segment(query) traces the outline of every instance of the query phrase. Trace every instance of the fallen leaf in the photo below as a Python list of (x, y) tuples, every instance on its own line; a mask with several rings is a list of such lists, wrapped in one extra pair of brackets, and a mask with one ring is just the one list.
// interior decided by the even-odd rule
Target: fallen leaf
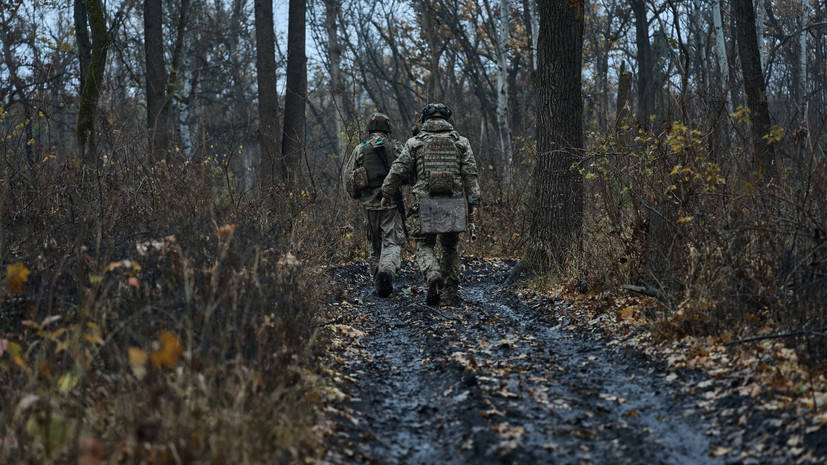
[(710, 451), (709, 455), (712, 457), (719, 457), (728, 454), (732, 451), (732, 448), (726, 448), (719, 446), (716, 447)]
[(632, 409), (623, 414), (623, 416), (627, 417), (638, 418), (640, 417), (640, 415), (637, 411), (636, 409)]

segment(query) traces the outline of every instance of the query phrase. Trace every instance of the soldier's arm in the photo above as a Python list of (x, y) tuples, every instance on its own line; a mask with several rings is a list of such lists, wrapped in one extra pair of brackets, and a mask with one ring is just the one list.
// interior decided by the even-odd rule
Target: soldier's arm
[(354, 172), (356, 168), (356, 163), (357, 155), (359, 148), (358, 145), (352, 152), (348, 158), (346, 164), (343, 175), (346, 188), (348, 194), (352, 197), (358, 193), (354, 192), (353, 187), (353, 180)]
[(398, 158), (394, 162), (391, 167), (388, 175), (385, 179), (381, 188), (383, 197), (387, 198), (391, 198), (401, 184), (402, 184), (413, 165), (414, 160), (408, 144), (406, 144)]
[(478, 205), (480, 200), (480, 191), (478, 179), (479, 175), (475, 157), (471, 148), (470, 144), (466, 138), (461, 138), (459, 143), (461, 155), (460, 174), (462, 178), (465, 194), (471, 201), (474, 205)]

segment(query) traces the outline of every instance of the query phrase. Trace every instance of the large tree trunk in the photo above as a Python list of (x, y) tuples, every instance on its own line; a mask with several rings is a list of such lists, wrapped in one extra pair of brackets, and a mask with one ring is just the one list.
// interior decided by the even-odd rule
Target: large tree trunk
[(165, 158), (168, 147), (168, 107), (166, 103), (166, 93), (167, 79), (166, 66), (164, 57), (163, 36), (162, 4), (161, 0), (144, 0), (144, 23), (145, 45), (147, 117), (147, 124), (149, 139), (149, 156), (154, 160)]
[(652, 56), (651, 47), (649, 39), (649, 32), (646, 3), (642, 0), (631, 0), (631, 4), (635, 19), (638, 71), (638, 120), (642, 126), (649, 128), (649, 117), (655, 113), (655, 90), (653, 85), (654, 81), (652, 74)]
[(282, 163), (286, 181), (295, 181), (301, 178), (301, 157), (303, 148), (304, 136), (307, 78), (305, 46), (306, 11), (306, 0), (289, 0), (288, 45), (286, 79), (285, 111), (282, 144)]
[(272, 0), (255, 0), (256, 56), (258, 96), (259, 100), (258, 111), (259, 125), (257, 134), (260, 150), (260, 173), (259, 184), (260, 192), (264, 192), (277, 181), (275, 174), (279, 171), (277, 147), (278, 102), (276, 80), (275, 42)]
[(581, 85), (581, 70), (584, 24), (582, 4), (571, 6), (568, 0), (539, 0), (540, 23), (538, 51), (537, 125), (539, 158), (535, 178), (537, 197), (531, 234), (532, 246), (527, 257), (529, 268), (542, 271), (553, 265), (563, 265), (570, 253), (577, 253), (582, 226), (583, 204), (583, 181), (577, 166), (583, 146), (583, 109)]
[(756, 19), (755, 14), (751, 0), (732, 0), (733, 13), (736, 23), (736, 34), (747, 102), (750, 111), (751, 127), (751, 136), (754, 153), (754, 162), (759, 176), (767, 179), (773, 176), (775, 171), (774, 156), (774, 147), (763, 137), (770, 132), (771, 125), (760, 57), (755, 23)]
[[(81, 162), (84, 167), (93, 169), (97, 168), (97, 159), (95, 147), (95, 121), (98, 99), (100, 95), (102, 80), (105, 69), (107, 52), (110, 43), (107, 31), (103, 6), (101, 0), (85, 0), (86, 10), (92, 38), (87, 70), (81, 79), (83, 85), (80, 92), (77, 128), (77, 134), (78, 142), (81, 153)], [(82, 29), (86, 29), (87, 25), (83, 24)]]

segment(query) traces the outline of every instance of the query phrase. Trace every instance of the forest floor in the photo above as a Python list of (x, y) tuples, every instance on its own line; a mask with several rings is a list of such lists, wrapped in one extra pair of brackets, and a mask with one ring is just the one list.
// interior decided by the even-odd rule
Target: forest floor
[(330, 305), (330, 321), (325, 326), (333, 348), (326, 371), (330, 379), (327, 395), (329, 446), (324, 462), (334, 464), (609, 464), (767, 464), (824, 463), (827, 459), (827, 418), (823, 375), (802, 369), (784, 344), (774, 340), (728, 346), (713, 338), (699, 339), (687, 338), (671, 343), (656, 342), (642, 320), (649, 311), (647, 300), (636, 296), (612, 297), (612, 309), (603, 308), (607, 299), (589, 292), (572, 297), (506, 289), (501, 285), (515, 262), (471, 259), (464, 262), (461, 304), (434, 307), (425, 306), (424, 284), (414, 265), (406, 261), (394, 284), (394, 293), (388, 300), (376, 297), (364, 263), (331, 268), (328, 276), (336, 290)]

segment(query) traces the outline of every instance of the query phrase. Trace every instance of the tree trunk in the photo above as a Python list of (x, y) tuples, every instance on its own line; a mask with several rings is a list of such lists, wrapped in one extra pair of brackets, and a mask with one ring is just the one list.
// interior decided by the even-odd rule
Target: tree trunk
[(256, 58), (258, 97), (259, 101), (258, 110), (259, 127), (257, 133), (260, 150), (260, 173), (259, 184), (260, 192), (263, 193), (276, 182), (276, 174), (279, 170), (277, 148), (278, 101), (277, 96), (275, 51), (275, 41), (272, 0), (255, 0), (254, 5), (256, 44)]
[(301, 157), (303, 148), (304, 136), (307, 78), (305, 46), (306, 11), (306, 0), (289, 0), (288, 45), (286, 79), (285, 111), (282, 144), (282, 168), (285, 175), (285, 181), (294, 182), (301, 178)]
[[(758, 50), (759, 61), (762, 68), (766, 64), (766, 60), (764, 46), (764, 31), (766, 20), (766, 11), (764, 3), (764, 0), (755, 0), (754, 6), (755, 16), (755, 26)], [(731, 8), (736, 9), (734, 3)]]
[(78, 56), (80, 69), (78, 74), (79, 78), (79, 89), (83, 90), (88, 71), (91, 54), (92, 46), (88, 31), (88, 17), (85, 0), (75, 0), (73, 9), (74, 15), (74, 20), (75, 34), (78, 50)]
[(582, 3), (571, 6), (568, 0), (539, 0), (540, 22), (538, 52), (537, 124), (538, 130), (538, 164), (535, 176), (537, 195), (531, 232), (532, 244), (528, 254), (529, 268), (544, 272), (554, 265), (563, 265), (571, 253), (577, 253), (582, 226), (583, 204), (583, 181), (577, 166), (583, 146), (583, 113), (581, 73), (584, 21)]
[(348, 138), (345, 132), (346, 124), (351, 118), (351, 113), (348, 107), (344, 84), (341, 75), (341, 69), (342, 47), (339, 40), (337, 16), (341, 6), (341, 0), (324, 0), (325, 8), (325, 21), (328, 43), (328, 56), (330, 80), (330, 91), (333, 99), (335, 111), (334, 120), (336, 135), (336, 155), (345, 155)]
[(649, 31), (647, 15), (647, 9), (644, 0), (631, 0), (631, 4), (635, 19), (638, 71), (638, 120), (643, 127), (649, 128), (649, 117), (655, 113), (655, 91), (653, 87), (654, 80), (652, 74), (652, 56), (651, 47), (649, 39)]
[[(82, 80), (84, 84), (80, 92), (77, 128), (77, 135), (81, 156), (82, 165), (88, 169), (96, 169), (97, 163), (95, 136), (95, 120), (98, 100), (101, 88), (103, 75), (105, 70), (107, 50), (110, 44), (103, 7), (102, 0), (85, 0), (88, 19), (92, 37), (90, 54), (87, 71), (83, 76)], [(83, 25), (84, 30), (87, 25)]]
[(617, 99), (616, 106), (615, 131), (621, 131), (626, 123), (626, 119), (630, 116), (630, 100), (631, 82), (632, 78), (630, 72), (626, 70), (626, 63), (622, 62), (619, 73), (618, 84)]
[(754, 153), (754, 161), (759, 177), (767, 179), (775, 175), (774, 152), (774, 147), (763, 137), (770, 132), (771, 125), (760, 57), (755, 22), (755, 12), (751, 0), (732, 0), (733, 13), (736, 23), (737, 40), (747, 102), (750, 111), (751, 127), (751, 136)]
[(429, 1), (422, 1), (419, 5), (422, 15), (422, 27), (429, 50), (428, 51), (429, 69), (430, 75), (427, 79), (426, 86), (426, 101), (431, 103), (443, 100), (439, 87), (441, 81), (440, 62), (443, 49), (444, 38), (439, 36), (438, 25), (438, 15), (431, 6)]
[(510, 14), (507, 0), (500, 0), (500, 13), (495, 44), (495, 49), (497, 57), (497, 101), (496, 114), (498, 127), (499, 143), (502, 159), (501, 165), (503, 169), (504, 181), (510, 180), (512, 158), (511, 133), (509, 122), (508, 79), (507, 53), (509, 46), (509, 34)]
[[(175, 94), (179, 88), (178, 77), (178, 71), (180, 67), (181, 57), (184, 45), (184, 36), (187, 25), (187, 16), (189, 9), (190, 0), (181, 0), (176, 35), (176, 39), (172, 54), (171, 65), (171, 70), (168, 77), (165, 100), (165, 106), (170, 112), (172, 109), (172, 101)], [(181, 133), (178, 123), (170, 127), (171, 140), (175, 140), (175, 134)], [(174, 116), (170, 117), (170, 123), (180, 121), (177, 117)]]
[(734, 112), (732, 95), (728, 81), (730, 76), (723, 29), (721, 13), (721, 0), (713, 0), (713, 21), (716, 43), (716, 51), (721, 79), (721, 90), (727, 94), (727, 109), (730, 114)]
[(800, 89), (796, 89), (800, 92), (800, 100), (796, 103), (800, 104), (802, 109), (806, 108), (807, 96), (807, 31), (803, 28), (807, 27), (809, 16), (809, 0), (801, 0), (802, 13), (801, 20), (801, 31), (799, 34), (799, 49), (800, 57), (799, 72), (801, 79)]
[(158, 160), (166, 157), (168, 146), (168, 107), (166, 103), (166, 96), (167, 76), (164, 55), (162, 4), (161, 0), (144, 0), (144, 19), (146, 78), (147, 124), (149, 139), (149, 152), (151, 159)]

